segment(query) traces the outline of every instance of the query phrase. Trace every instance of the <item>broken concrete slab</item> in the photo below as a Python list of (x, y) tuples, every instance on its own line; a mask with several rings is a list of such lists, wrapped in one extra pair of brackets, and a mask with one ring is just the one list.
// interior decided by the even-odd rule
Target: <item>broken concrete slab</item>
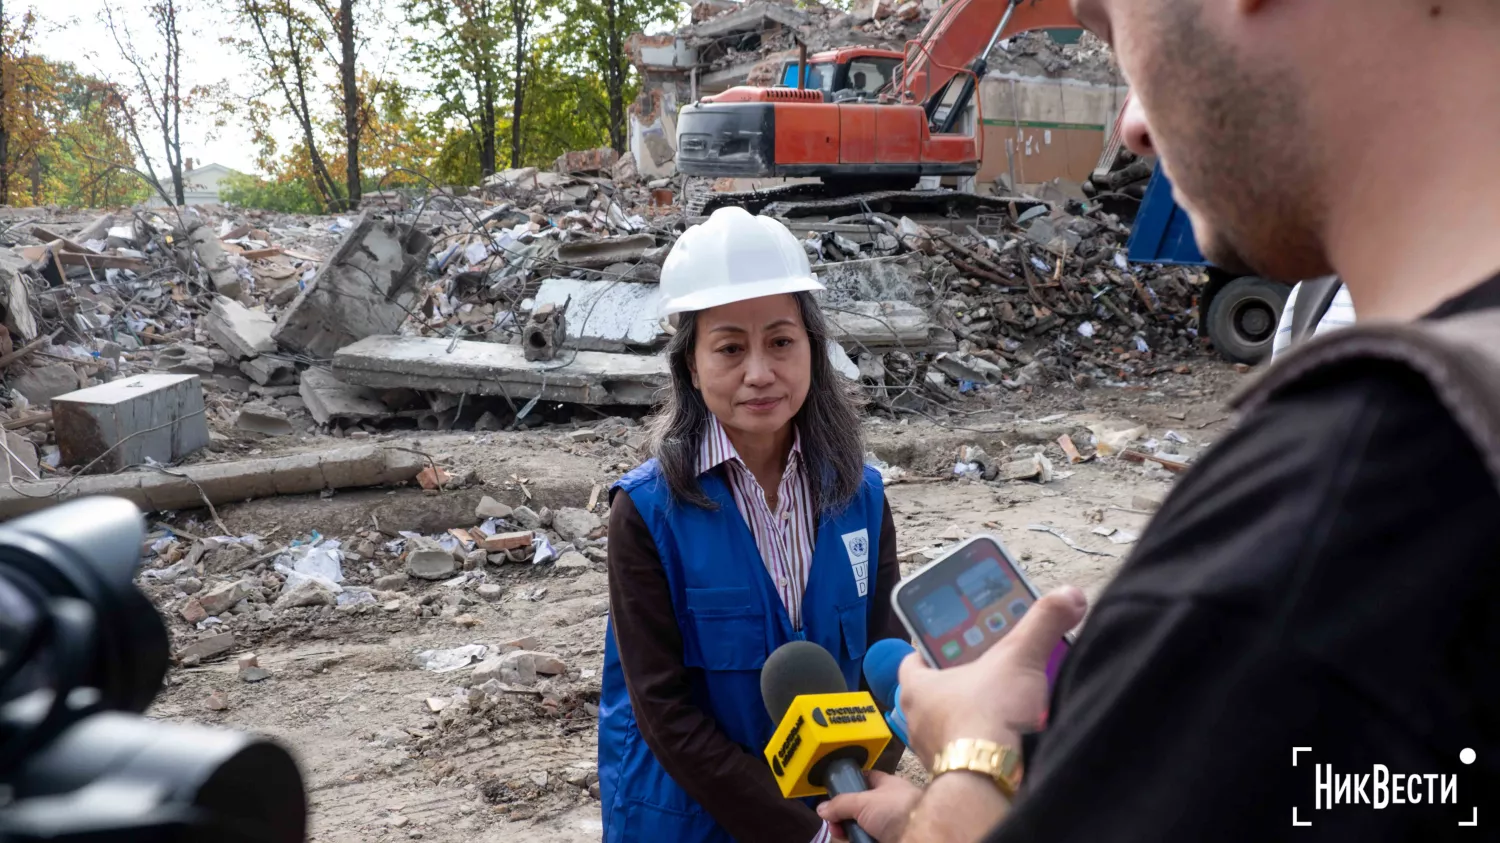
[(213, 227), (208, 225), (199, 225), (190, 232), (189, 239), (197, 256), (216, 292), (233, 299), (238, 299), (242, 292), (241, 280)]
[(414, 305), (421, 273), (433, 244), (426, 234), (416, 228), (377, 218), (367, 211), (346, 235), (332, 255), (321, 266), (280, 319), (272, 338), (282, 347), (317, 358), (331, 358), (338, 348), (371, 336), (396, 332)]
[(356, 421), (389, 417), (390, 410), (379, 398), (378, 393), (368, 389), (343, 383), (327, 370), (320, 368), (312, 368), (302, 373), (299, 388), (299, 394), (313, 418), (319, 425), (325, 425), (335, 419)]
[(647, 250), (655, 247), (655, 239), (648, 233), (624, 236), (595, 239), (580, 239), (561, 244), (558, 248), (556, 258), (558, 262), (571, 266), (588, 269), (601, 269), (615, 263), (639, 260)]
[(235, 424), (237, 429), (272, 436), (289, 435), (295, 431), (285, 412), (264, 403), (252, 402), (242, 406), (237, 416)]
[(15, 341), (29, 342), (37, 337), (39, 332), (31, 306), (31, 289), (26, 275), (22, 270), (29, 262), (9, 249), (0, 249), (0, 293), (3, 297), (4, 311), (3, 324)]
[(660, 327), (658, 312), (660, 297), (659, 287), (654, 284), (618, 283), (612, 280), (592, 281), (567, 278), (549, 278), (541, 284), (534, 298), (538, 306), (550, 304), (560, 307), (567, 303), (568, 334), (566, 345), (573, 348), (596, 351), (621, 352), (634, 348), (651, 348), (666, 338)]
[(222, 632), (217, 634), (200, 639), (187, 646), (179, 652), (177, 657), (179, 662), (189, 660), (202, 661), (221, 656), (234, 648), (235, 638), (233, 632)]
[(52, 401), (55, 431), (64, 465), (79, 466), (98, 460), (89, 471), (93, 473), (117, 472), (130, 465), (142, 465), (151, 460), (164, 464), (174, 462), (210, 444), (202, 387), (197, 375), (148, 374), (130, 377), (58, 396)]
[(28, 369), (8, 381), (9, 387), (24, 396), (31, 405), (44, 408), (57, 397), (78, 390), (80, 381), (76, 370), (68, 363), (58, 362)]
[(651, 405), (669, 382), (667, 364), (663, 357), (583, 351), (564, 355), (566, 363), (526, 361), (520, 346), (419, 337), (382, 336), (369, 338), (339, 350), (334, 360), (334, 374), (345, 383), (386, 389), (407, 388), (467, 395), (502, 395), (518, 401), (540, 395), (542, 400), (597, 405)]
[(720, 15), (690, 27), (686, 30), (695, 40), (712, 39), (738, 32), (758, 32), (771, 28), (775, 24), (793, 28), (801, 28), (809, 23), (808, 15), (789, 6), (761, 0), (744, 5), (740, 10)]
[(42, 481), (26, 485), (24, 493), (0, 486), (0, 519), (6, 519), (79, 497), (105, 494), (125, 498), (146, 511), (202, 508), (205, 498), (215, 505), (281, 495), (309, 494), (334, 489), (389, 485), (410, 481), (428, 463), (423, 456), (373, 444), (287, 456), (228, 462), (195, 464), (171, 472), (146, 471)]
[(240, 359), (247, 359), (278, 350), (271, 335), (276, 327), (273, 318), (262, 310), (248, 308), (233, 299), (220, 295), (215, 297), (209, 313), (201, 322), (203, 328), (223, 350)]
[(215, 364), (207, 349), (202, 347), (185, 343), (176, 343), (165, 348), (158, 352), (154, 361), (154, 367), (175, 374), (186, 374), (195, 373), (212, 374), (215, 370)]
[(261, 386), (277, 386), (294, 384), (296, 377), (296, 366), (289, 361), (268, 355), (241, 361), (238, 369)]
[(865, 349), (880, 350), (908, 349), (930, 351), (955, 351), (958, 343), (952, 333), (938, 326), (924, 310), (911, 303), (898, 301), (852, 302), (839, 305), (837, 309), (825, 307), (824, 311), (830, 323), (831, 338), (840, 343), (861, 346)]

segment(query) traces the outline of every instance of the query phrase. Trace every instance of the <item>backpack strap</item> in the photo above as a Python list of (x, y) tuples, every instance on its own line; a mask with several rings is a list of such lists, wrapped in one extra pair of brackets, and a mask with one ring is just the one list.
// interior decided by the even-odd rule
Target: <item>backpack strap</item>
[(1338, 276), (1328, 276), (1303, 282), (1292, 318), (1290, 343), (1298, 344), (1314, 333), (1318, 324), (1330, 309), (1343, 283)]
[(1384, 361), (1402, 365), (1422, 376), (1480, 453), (1499, 490), (1500, 486), (1500, 309), (1489, 309), (1438, 320), (1372, 325), (1356, 325), (1313, 338), (1284, 355), (1232, 397), (1230, 404), (1242, 414), (1249, 414), (1277, 394), (1312, 377), (1351, 362), (1362, 360)]

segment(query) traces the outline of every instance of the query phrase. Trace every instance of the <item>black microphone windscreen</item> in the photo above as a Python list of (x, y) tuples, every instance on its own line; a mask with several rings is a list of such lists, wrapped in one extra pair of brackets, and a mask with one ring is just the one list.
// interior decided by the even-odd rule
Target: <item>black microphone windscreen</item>
[(761, 673), (761, 689), (764, 702), (773, 723), (780, 723), (796, 696), (847, 692), (848, 688), (841, 670), (833, 655), (819, 645), (805, 641), (793, 641), (778, 647), (767, 659)]

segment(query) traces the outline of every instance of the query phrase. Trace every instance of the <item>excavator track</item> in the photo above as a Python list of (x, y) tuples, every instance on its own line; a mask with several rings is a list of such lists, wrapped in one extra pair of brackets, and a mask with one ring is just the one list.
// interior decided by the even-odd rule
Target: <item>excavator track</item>
[[(827, 186), (819, 184), (796, 184), (762, 190), (727, 193), (689, 194), (687, 212), (689, 217), (708, 215), (718, 208), (739, 205), (751, 213), (788, 219), (813, 216), (837, 217), (860, 213), (867, 210), (894, 215), (935, 214), (955, 216), (984, 212), (1007, 211), (1015, 200), (999, 197), (981, 196), (949, 190), (890, 190), (829, 196)], [(1033, 202), (1022, 201), (1028, 208)]]

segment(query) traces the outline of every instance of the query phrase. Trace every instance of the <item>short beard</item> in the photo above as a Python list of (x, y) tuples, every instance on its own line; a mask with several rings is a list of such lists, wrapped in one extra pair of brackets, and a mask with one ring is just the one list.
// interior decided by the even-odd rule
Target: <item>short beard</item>
[(1150, 112), (1153, 138), (1163, 142), (1174, 182), (1206, 222), (1204, 255), (1227, 271), (1254, 271), (1267, 278), (1292, 281), (1331, 273), (1321, 238), (1324, 216), (1318, 177), (1321, 150), (1302, 128), (1308, 126), (1296, 77), (1291, 71), (1253, 64), (1203, 25), (1201, 4), (1190, 0), (1163, 3), (1154, 20), (1153, 43), (1171, 47), (1148, 56), (1141, 78), (1150, 82), (1154, 108)]

